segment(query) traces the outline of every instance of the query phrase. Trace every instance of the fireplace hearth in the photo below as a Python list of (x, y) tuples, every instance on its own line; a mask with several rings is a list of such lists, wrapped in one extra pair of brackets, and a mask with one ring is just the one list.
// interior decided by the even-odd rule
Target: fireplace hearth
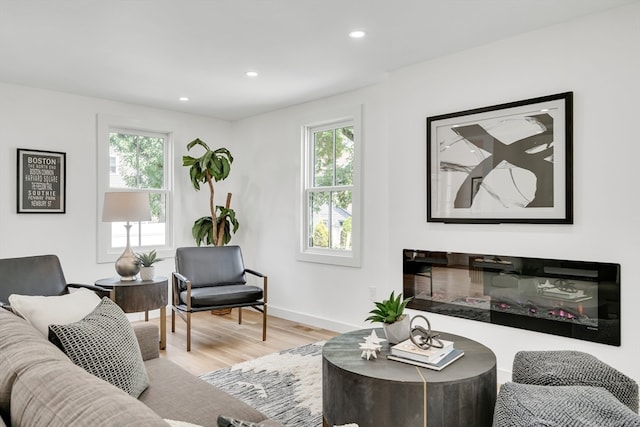
[(407, 307), (418, 310), (557, 335), (617, 346), (620, 345), (620, 264), (495, 255), (403, 249), (403, 292), (405, 297), (414, 297)]

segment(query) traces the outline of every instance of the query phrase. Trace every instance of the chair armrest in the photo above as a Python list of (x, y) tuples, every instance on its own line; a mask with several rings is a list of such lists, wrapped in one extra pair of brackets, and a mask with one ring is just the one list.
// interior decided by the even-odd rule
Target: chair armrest
[(69, 283), (66, 287), (75, 288), (83, 288), (94, 291), (98, 296), (102, 297), (107, 296), (105, 297), (110, 297), (110, 294), (111, 290), (94, 285)]
[(173, 272), (172, 279), (172, 298), (174, 307), (180, 305), (180, 300), (179, 295), (181, 291), (180, 283), (183, 282), (186, 284), (187, 298), (186, 297), (187, 303), (186, 302), (187, 310), (191, 311), (191, 281), (181, 274), (177, 272)]
[(254, 275), (254, 276), (262, 278), (263, 282), (263, 300), (266, 305), (268, 299), (268, 297), (267, 299), (268, 289), (268, 277), (265, 275), (257, 271), (245, 268), (245, 272)]
[(180, 281), (184, 282), (188, 282), (189, 281), (186, 277), (181, 274), (177, 272), (173, 272), (173, 276)]
[(266, 277), (261, 273), (251, 269), (246, 269), (245, 267), (245, 272), (246, 272), (255, 276), (260, 277)]
[(146, 323), (131, 323), (137, 338), (141, 352), (144, 361), (151, 359), (158, 358), (159, 356), (159, 328), (154, 324), (144, 322)]

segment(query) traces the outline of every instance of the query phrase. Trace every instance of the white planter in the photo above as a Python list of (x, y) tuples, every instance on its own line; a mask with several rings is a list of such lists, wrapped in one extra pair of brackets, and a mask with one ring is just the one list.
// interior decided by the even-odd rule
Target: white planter
[(147, 267), (140, 267), (140, 276), (141, 280), (153, 280), (155, 271), (155, 267), (154, 266), (151, 266)]
[(392, 324), (383, 323), (383, 328), (389, 344), (393, 345), (409, 339), (410, 333), (410, 318), (408, 315), (404, 314), (401, 319)]

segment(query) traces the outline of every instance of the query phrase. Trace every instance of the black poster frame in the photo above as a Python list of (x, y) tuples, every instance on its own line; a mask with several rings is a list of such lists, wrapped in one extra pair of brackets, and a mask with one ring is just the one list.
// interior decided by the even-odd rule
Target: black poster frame
[(62, 152), (17, 148), (17, 213), (66, 213), (66, 153)]

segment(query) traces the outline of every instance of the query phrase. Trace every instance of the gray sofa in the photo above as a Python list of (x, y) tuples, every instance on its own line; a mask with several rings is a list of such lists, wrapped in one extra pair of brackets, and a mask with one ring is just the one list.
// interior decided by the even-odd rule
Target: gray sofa
[(190, 374), (170, 361), (159, 357), (157, 326), (146, 323), (134, 324), (134, 329), (140, 346), (150, 385), (137, 399), (114, 386), (90, 374), (71, 362), (67, 356), (25, 321), (7, 310), (0, 308), (0, 426), (39, 426), (46, 425), (51, 427), (96, 426), (168, 426), (167, 419), (204, 426), (216, 426), (218, 415), (224, 415), (268, 426), (283, 426), (248, 405)]

